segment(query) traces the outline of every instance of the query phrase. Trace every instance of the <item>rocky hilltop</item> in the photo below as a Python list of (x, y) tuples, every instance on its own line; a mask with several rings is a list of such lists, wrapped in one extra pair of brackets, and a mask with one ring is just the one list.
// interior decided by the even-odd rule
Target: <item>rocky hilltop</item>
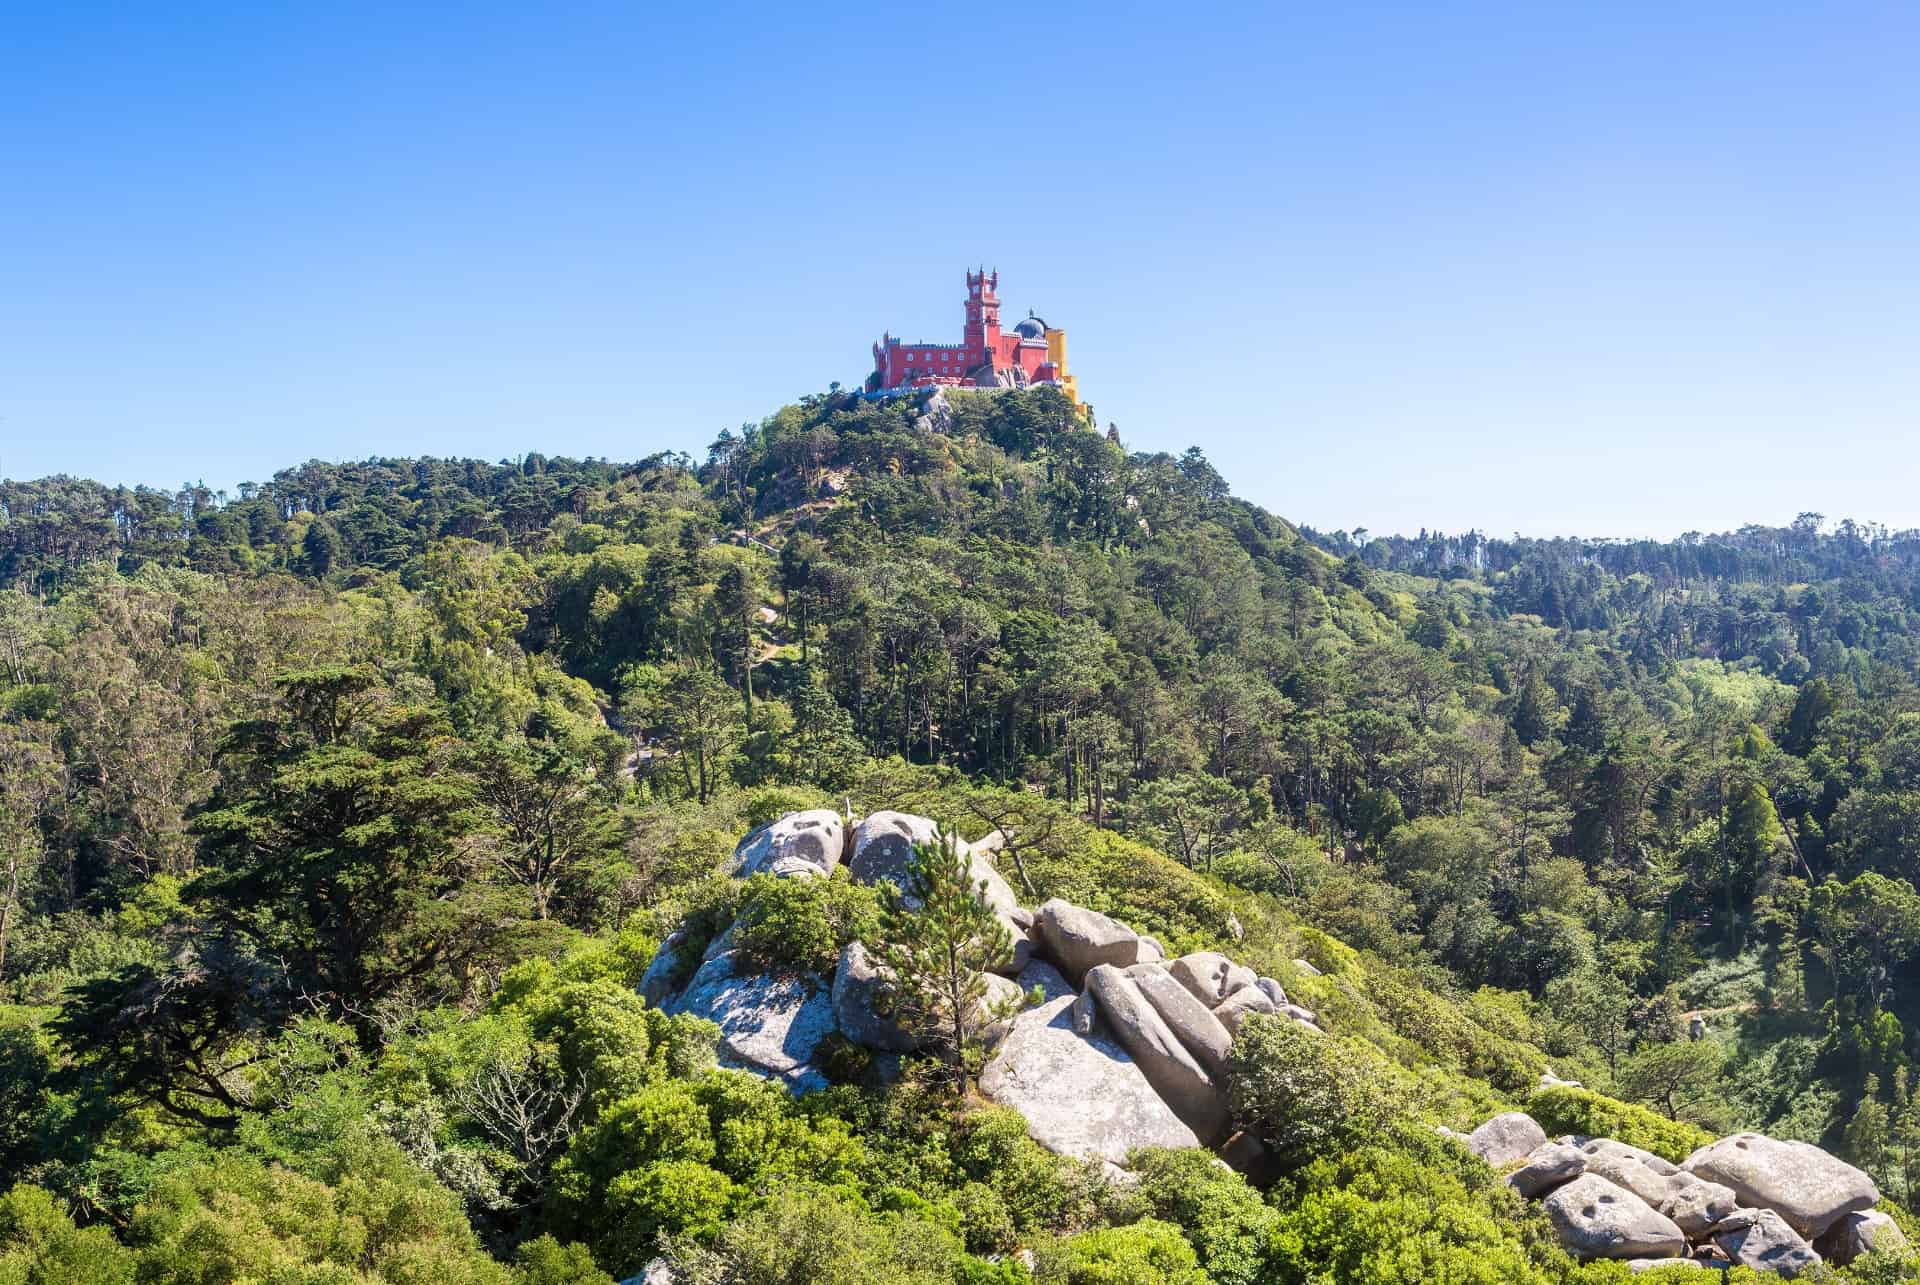
[[(1324, 1036), (1317, 1014), (1291, 1001), (1281, 983), (1212, 950), (1170, 957), (1159, 941), (1095, 910), (1058, 898), (1024, 906), (992, 861), (1002, 842), (997, 832), (962, 847), (970, 873), (1012, 943), (987, 980), (990, 996), (1031, 999), (1019, 1014), (988, 1029), (990, 1052), (977, 1084), (984, 1097), (1020, 1112), (1033, 1139), (1056, 1153), (1097, 1162), (1123, 1183), (1129, 1154), (1141, 1147), (1204, 1147), (1257, 1183), (1273, 1172), (1268, 1140), (1234, 1125), (1229, 1062), (1236, 1036), (1251, 1015), (1277, 1016)], [(1494, 1116), (1468, 1135), (1450, 1134), (1545, 1211), (1563, 1248), (1581, 1259), (1624, 1259), (1636, 1269), (1750, 1267), (1791, 1278), (1824, 1261), (1840, 1264), (1905, 1242), (1868, 1175), (1809, 1144), (1742, 1132), (1700, 1148), (1679, 1164), (1619, 1140), (1570, 1134), (1551, 1139), (1532, 1115), (1516, 1111)], [(827, 1086), (832, 1044), (846, 1040), (868, 1051), (879, 1077), (894, 1077), (916, 1041), (881, 1011), (882, 973), (862, 941), (846, 944), (832, 973), (751, 967), (729, 926), (703, 942), (684, 930), (669, 936), (640, 984), (649, 1003), (716, 1023), (722, 1064), (778, 1079), (799, 1093)], [(884, 810), (857, 819), (824, 809), (787, 814), (745, 836), (733, 855), (734, 878), (831, 879), (841, 867), (853, 882), (904, 889), (914, 846), (935, 840), (936, 823), (925, 817)], [(1542, 1089), (1579, 1087), (1545, 1074)]]

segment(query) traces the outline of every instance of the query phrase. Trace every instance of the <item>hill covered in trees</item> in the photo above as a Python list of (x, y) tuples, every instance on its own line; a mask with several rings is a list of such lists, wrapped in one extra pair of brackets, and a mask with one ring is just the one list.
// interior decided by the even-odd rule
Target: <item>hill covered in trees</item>
[[(312, 462), (229, 496), (54, 479), (0, 485), (0, 1135), (0, 1281), (609, 1281), (665, 1253), (694, 1281), (1617, 1281), (1624, 1266), (1576, 1263), (1490, 1170), (1436, 1133), (1533, 1101), (1550, 1132), (1606, 1133), (1665, 1155), (1739, 1128), (1817, 1143), (1870, 1171), (1900, 1217), (1920, 1193), (1911, 985), (1920, 951), (1920, 537), (1816, 520), (1662, 544), (1323, 537), (1236, 498), (1203, 456), (1131, 454), (1048, 391), (955, 397), (951, 424), (931, 432), (909, 404), (822, 393), (713, 443), (704, 459)], [(646, 1005), (636, 988), (670, 931), (750, 913), (772, 955), (835, 951), (883, 909), (834, 879), (803, 895), (723, 877), (734, 844), (755, 824), (817, 805), (925, 813), (973, 837), (1000, 830), (999, 872), (1032, 904), (1056, 896), (1122, 918), (1175, 952), (1230, 949), (1312, 997), (1325, 1042), (1272, 1041), (1256, 1080), (1304, 1120), (1263, 1191), (1195, 1151), (1142, 1154), (1129, 1181), (1052, 1154), (930, 1062), (879, 1088), (859, 1067), (807, 1096), (715, 1065), (711, 1026)], [(1861, 1281), (1915, 1278), (1890, 1258), (1844, 1270)], [(1545, 1071), (1588, 1086), (1535, 1101)]]

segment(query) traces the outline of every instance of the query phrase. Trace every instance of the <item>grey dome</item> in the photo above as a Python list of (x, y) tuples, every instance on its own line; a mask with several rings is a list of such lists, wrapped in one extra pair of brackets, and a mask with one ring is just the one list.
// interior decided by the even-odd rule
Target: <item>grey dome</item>
[(1048, 328), (1044, 320), (1030, 316), (1018, 322), (1015, 328), (1015, 333), (1026, 339), (1040, 339), (1044, 337)]

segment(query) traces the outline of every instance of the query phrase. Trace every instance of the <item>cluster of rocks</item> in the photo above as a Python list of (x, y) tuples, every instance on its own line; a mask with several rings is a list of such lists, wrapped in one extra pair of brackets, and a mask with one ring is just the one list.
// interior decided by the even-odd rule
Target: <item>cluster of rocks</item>
[[(1042, 1001), (988, 1032), (994, 1048), (979, 1083), (985, 1097), (1020, 1110), (1036, 1140), (1060, 1153), (1119, 1164), (1139, 1146), (1211, 1146), (1242, 1168), (1259, 1164), (1262, 1150), (1251, 1137), (1230, 1137), (1227, 1078), (1232, 1039), (1250, 1013), (1279, 1015), (1319, 1032), (1315, 1013), (1290, 1001), (1280, 983), (1213, 951), (1168, 958), (1162, 944), (1103, 914), (1057, 898), (1027, 909), (988, 859), (998, 835), (965, 847), (972, 875), (1008, 936), (1010, 948), (988, 976), (987, 1004), (1038, 991)], [(798, 1091), (824, 1086), (822, 1051), (836, 1033), (888, 1060), (913, 1051), (915, 1039), (885, 1014), (881, 998), (887, 977), (862, 942), (848, 944), (830, 978), (801, 970), (765, 972), (747, 966), (728, 929), (706, 946), (698, 961), (684, 955), (694, 947), (681, 933), (669, 938), (640, 984), (643, 995), (667, 1011), (693, 1013), (719, 1025), (722, 1063), (781, 1079)], [(890, 883), (904, 896), (914, 844), (932, 841), (936, 824), (925, 817), (883, 810), (854, 821), (825, 809), (788, 814), (748, 835), (734, 853), (735, 876), (829, 877), (843, 862), (858, 883)]]
[(1823, 1261), (1844, 1265), (1872, 1249), (1892, 1249), (1905, 1241), (1891, 1217), (1874, 1209), (1880, 1194), (1867, 1174), (1810, 1144), (1743, 1132), (1701, 1147), (1679, 1165), (1615, 1139), (1571, 1136), (1550, 1140), (1532, 1117), (1516, 1112), (1493, 1117), (1465, 1139), (1467, 1147), (1492, 1166), (1510, 1170), (1506, 1180), (1524, 1197), (1541, 1200), (1563, 1247), (1582, 1258), (1625, 1258), (1637, 1269), (1691, 1264), (1704, 1269), (1744, 1266), (1792, 1277)]

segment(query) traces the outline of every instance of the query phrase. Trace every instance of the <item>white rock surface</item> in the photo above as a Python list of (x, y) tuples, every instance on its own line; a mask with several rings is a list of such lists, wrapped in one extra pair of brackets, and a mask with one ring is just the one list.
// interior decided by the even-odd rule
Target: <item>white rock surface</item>
[(1126, 1049), (1159, 1095), (1202, 1141), (1211, 1145), (1226, 1137), (1229, 1112), (1224, 1086), (1212, 1077), (1174, 1033), (1131, 976), (1111, 964), (1101, 964), (1088, 971), (1085, 989), (1095, 996), (1102, 1021)]
[(1586, 1168), (1586, 1156), (1576, 1148), (1563, 1142), (1549, 1141), (1527, 1155), (1521, 1167), (1508, 1176), (1507, 1182), (1525, 1198), (1536, 1199), (1582, 1175)]
[(1815, 1239), (1849, 1213), (1872, 1208), (1880, 1196), (1869, 1175), (1808, 1143), (1776, 1140), (1757, 1133), (1741, 1133), (1719, 1140), (1694, 1152), (1681, 1167), (1689, 1172), (1732, 1189), (1745, 1207), (1775, 1210), (1800, 1236)]
[(1473, 1131), (1465, 1141), (1469, 1149), (1489, 1165), (1498, 1168), (1525, 1160), (1547, 1142), (1545, 1132), (1537, 1122), (1523, 1112), (1508, 1112), (1491, 1118)]
[(1169, 971), (1203, 1003), (1212, 1009), (1240, 989), (1257, 985), (1258, 976), (1251, 970), (1237, 964), (1220, 952), (1202, 951), (1179, 957), (1168, 965)]
[(1037, 910), (1036, 927), (1040, 943), (1047, 956), (1070, 980), (1078, 981), (1099, 965), (1112, 965), (1123, 969), (1142, 961), (1142, 945), (1139, 937), (1128, 927), (1101, 913), (1078, 906), (1059, 898), (1044, 902)]
[(1821, 1260), (1811, 1246), (1777, 1211), (1770, 1209), (1742, 1209), (1725, 1219), (1711, 1231), (1711, 1240), (1736, 1264), (1790, 1279), (1817, 1265)]
[(1161, 965), (1156, 963), (1140, 963), (1125, 971), (1174, 1034), (1208, 1073), (1224, 1084), (1233, 1036), (1221, 1021), (1202, 1004)]
[(1244, 1019), (1251, 1013), (1272, 1014), (1277, 1011), (1269, 997), (1257, 987), (1249, 986), (1236, 991), (1213, 1009), (1214, 1016), (1232, 1033), (1236, 1035)]
[(1057, 1153), (1124, 1165), (1128, 1151), (1139, 1146), (1197, 1147), (1198, 1138), (1161, 1098), (1123, 1047), (1100, 1031), (1086, 1038), (1073, 1031), (1069, 1013), (1077, 997), (1053, 967), (1036, 961), (1018, 979), (1024, 990), (1039, 982), (1050, 996), (1045, 1003), (1020, 1015), (983, 1070), (979, 1087), (986, 1098), (1021, 1111), (1033, 1139)]
[(1564, 1249), (1582, 1258), (1673, 1258), (1685, 1252), (1686, 1240), (1678, 1227), (1632, 1193), (1597, 1176), (1587, 1173), (1549, 1193), (1542, 1204)]
[[(893, 811), (881, 811), (867, 815), (854, 828), (848, 865), (851, 878), (866, 885), (887, 881), (904, 893), (914, 844), (932, 843), (937, 828), (932, 819)], [(1026, 916), (1010, 886), (983, 854), (967, 847), (970, 874), (1011, 939), (1012, 951), (992, 971), (1014, 977), (1028, 964), (1033, 951), (1028, 929), (1031, 919)]]
[(830, 875), (841, 861), (845, 845), (845, 830), (841, 815), (830, 809), (817, 809), (787, 814), (749, 833), (736, 848), (732, 873), (741, 879), (760, 873)]
[(854, 940), (841, 951), (831, 988), (833, 1008), (838, 1028), (847, 1038), (867, 1047), (887, 1052), (904, 1053), (912, 1051), (917, 1044), (913, 1036), (890, 1018), (882, 1016), (876, 1009), (883, 987), (892, 978), (867, 952), (863, 943)]
[(1586, 1170), (1629, 1190), (1657, 1209), (1695, 1180), (1670, 1162), (1645, 1150), (1608, 1138), (1584, 1138), (1574, 1138), (1574, 1144), (1587, 1158)]
[(1814, 1243), (1815, 1250), (1828, 1262), (1844, 1266), (1868, 1252), (1897, 1250), (1908, 1246), (1908, 1240), (1891, 1216), (1877, 1209), (1851, 1213), (1840, 1219)]
[(784, 1080), (798, 1092), (826, 1087), (826, 1078), (811, 1065), (819, 1044), (837, 1028), (830, 988), (824, 980), (812, 974), (796, 972), (738, 973), (739, 953), (728, 949), (703, 964), (683, 993), (667, 1006), (671, 1013), (689, 1013), (715, 1022), (720, 1028), (720, 1062)]

